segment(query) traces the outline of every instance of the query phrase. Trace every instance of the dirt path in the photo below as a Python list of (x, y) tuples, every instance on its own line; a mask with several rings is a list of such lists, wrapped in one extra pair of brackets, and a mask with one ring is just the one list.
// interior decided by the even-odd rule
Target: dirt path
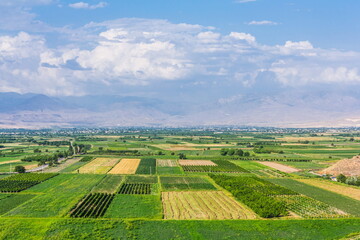
[(301, 170), (288, 166), (286, 166), (282, 164), (273, 162), (261, 161), (256, 161), (259, 163), (264, 165), (278, 170), (283, 172), (288, 173), (297, 172)]

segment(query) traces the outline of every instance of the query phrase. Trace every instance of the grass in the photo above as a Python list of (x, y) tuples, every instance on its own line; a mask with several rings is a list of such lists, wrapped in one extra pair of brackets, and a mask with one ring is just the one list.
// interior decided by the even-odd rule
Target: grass
[(158, 183), (158, 179), (157, 176), (127, 176), (125, 181), (127, 182), (125, 183), (154, 183), (152, 184)]
[(203, 190), (216, 190), (215, 186), (210, 183), (207, 179), (199, 177), (168, 177), (162, 176), (164, 177), (160, 177), (161, 184), (163, 189), (166, 190)]
[(180, 167), (157, 167), (157, 174), (163, 175), (174, 174), (183, 174), (183, 172), (182, 172)]
[(46, 185), (46, 192), (28, 201), (26, 205), (22, 205), (14, 209), (6, 214), (7, 216), (26, 217), (55, 217), (64, 216), (70, 209), (73, 206), (97, 183), (100, 181), (103, 176), (101, 175), (90, 175), (81, 174), (77, 175), (73, 175), (72, 177), (61, 182), (60, 181), (56, 182), (56, 185), (52, 185), (49, 189), (49, 185)]
[(29, 200), (36, 196), (37, 195), (27, 194), (11, 194), (4, 198), (0, 198), (0, 215), (1, 215), (24, 203)]
[(136, 171), (136, 174), (155, 174), (156, 172), (156, 159), (152, 158), (143, 158), (145, 159), (141, 159), (140, 163)]
[(106, 213), (105, 212), (105, 217), (112, 218), (141, 218), (158, 219), (162, 219), (161, 201), (159, 195), (116, 195), (116, 196), (109, 207)]
[(283, 186), (292, 190), (320, 201), (329, 204), (329, 205), (337, 208), (355, 216), (360, 217), (360, 202), (350, 198), (322, 189), (291, 179), (268, 179), (268, 181), (272, 182), (279, 185)]
[(121, 183), (124, 178), (123, 176), (119, 175), (107, 175), (103, 180), (92, 189), (92, 192), (97, 193), (115, 193), (121, 184)]
[(83, 166), (87, 164), (87, 162), (77, 162), (65, 168), (58, 172), (61, 173), (69, 173), (73, 172), (77, 170)]

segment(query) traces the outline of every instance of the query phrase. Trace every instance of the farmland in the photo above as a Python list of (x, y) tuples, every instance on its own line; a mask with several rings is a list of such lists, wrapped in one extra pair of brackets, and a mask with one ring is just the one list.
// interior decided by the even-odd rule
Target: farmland
[(103, 174), (107, 173), (118, 161), (118, 159), (114, 158), (96, 158), (85, 165), (78, 169), (79, 173), (86, 173)]
[[(45, 133), (9, 136), (15, 142), (7, 143), (0, 151), (0, 171), (2, 164), (4, 170), (0, 178), (0, 238), (15, 239), (167, 239), (338, 239), (359, 235), (360, 223), (359, 187), (331, 181), (328, 176), (321, 176), (321, 171), (345, 158), (351, 158), (360, 152), (360, 133), (326, 132), (267, 132), (225, 130), (217, 131), (168, 130), (134, 129), (116, 132), (100, 130), (97, 134), (67, 132), (60, 137)], [(88, 146), (86, 152), (76, 153), (60, 159), (36, 173), (13, 173), (16, 165), (42, 165), (39, 161), (25, 162), (21, 158), (36, 159), (58, 151), (69, 151), (69, 145), (60, 145), (70, 142), (75, 146)], [(37, 143), (59, 141), (60, 146), (38, 145)]]
[(119, 163), (112, 168), (108, 173), (111, 174), (135, 174), (137, 169), (139, 165), (141, 160), (139, 159), (122, 159)]
[(164, 218), (167, 219), (250, 219), (255, 218), (255, 214), (244, 207), (234, 200), (225, 195), (223, 192), (215, 191), (208, 192), (206, 191), (195, 191), (191, 192), (163, 192), (162, 197), (164, 212)]

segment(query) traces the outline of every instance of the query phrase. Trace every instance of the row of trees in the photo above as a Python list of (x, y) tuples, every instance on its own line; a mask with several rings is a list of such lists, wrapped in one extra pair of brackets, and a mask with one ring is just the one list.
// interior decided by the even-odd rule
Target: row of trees
[(224, 156), (231, 156), (235, 155), (240, 156), (250, 156), (250, 153), (248, 152), (246, 152), (241, 149), (226, 148), (222, 148), (220, 152), (221, 155)]
[(345, 175), (341, 174), (337, 176), (337, 181), (343, 183), (350, 185), (360, 186), (360, 178), (359, 176), (355, 176), (347, 177)]

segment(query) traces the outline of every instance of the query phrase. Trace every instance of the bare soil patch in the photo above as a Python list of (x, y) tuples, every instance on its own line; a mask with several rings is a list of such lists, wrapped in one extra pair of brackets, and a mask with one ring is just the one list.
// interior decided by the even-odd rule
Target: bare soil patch
[(292, 167), (283, 165), (283, 164), (272, 162), (260, 161), (256, 161), (259, 163), (264, 165), (278, 170), (283, 172), (288, 173), (297, 172), (301, 170)]
[(179, 164), (182, 166), (216, 166), (218, 165), (213, 162), (209, 160), (179, 160)]
[(359, 176), (360, 174), (360, 156), (356, 156), (350, 159), (344, 159), (339, 161), (333, 165), (328, 168), (324, 169), (318, 173), (324, 174), (328, 174), (338, 176), (336, 175), (343, 174), (347, 176)]

